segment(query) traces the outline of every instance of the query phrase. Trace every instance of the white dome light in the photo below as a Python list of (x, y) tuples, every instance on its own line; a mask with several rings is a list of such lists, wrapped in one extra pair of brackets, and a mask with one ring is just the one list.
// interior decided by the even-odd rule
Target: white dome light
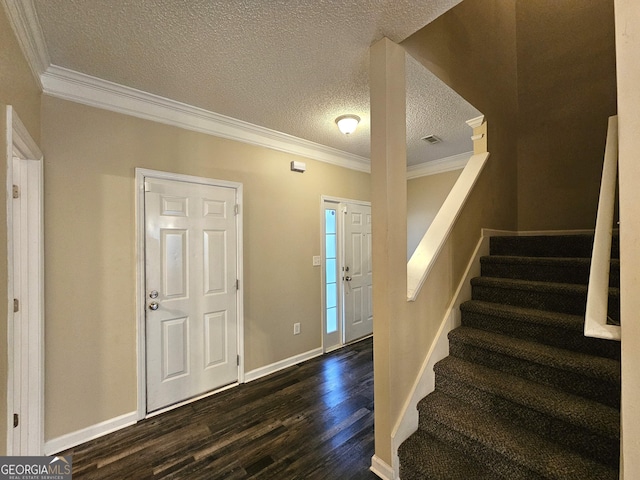
[(335, 121), (337, 125), (341, 132), (347, 135), (353, 133), (356, 129), (360, 121), (360, 117), (356, 115), (350, 114), (345, 115), (338, 116)]

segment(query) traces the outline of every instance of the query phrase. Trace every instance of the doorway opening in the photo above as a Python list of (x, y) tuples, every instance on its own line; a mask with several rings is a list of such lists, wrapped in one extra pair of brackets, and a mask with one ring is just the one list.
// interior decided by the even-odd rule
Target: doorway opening
[(371, 207), (369, 202), (351, 200), (322, 196), (322, 289), (323, 349), (325, 353), (332, 351), (354, 341), (367, 337), (373, 333), (371, 252)]

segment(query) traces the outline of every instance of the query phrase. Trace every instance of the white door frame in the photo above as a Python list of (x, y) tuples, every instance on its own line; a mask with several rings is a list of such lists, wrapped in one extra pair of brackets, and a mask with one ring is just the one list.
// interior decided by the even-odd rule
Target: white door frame
[(244, 383), (244, 332), (243, 309), (243, 205), (243, 187), (241, 183), (139, 168), (135, 168), (136, 178), (135, 184), (136, 190), (136, 233), (137, 267), (136, 279), (137, 291), (136, 300), (137, 322), (137, 368), (138, 386), (137, 419), (140, 420), (148, 416), (152, 416), (194, 401), (230, 387), (236, 384), (219, 389), (154, 412), (147, 415), (146, 406), (146, 349), (145, 336), (146, 316), (145, 255), (145, 211), (144, 207), (145, 179), (152, 178), (179, 181), (207, 185), (232, 188), (236, 190), (236, 202), (238, 206), (237, 225), (237, 273), (239, 281), (239, 287), (237, 297), (238, 327), (238, 353), (239, 357), (238, 378), (238, 383)]
[[(7, 226), (7, 346), (8, 368), (7, 391), (7, 455), (42, 455), (44, 443), (44, 257), (43, 232), (43, 154), (12, 107), (7, 105), (5, 114), (6, 126), (6, 204)], [(14, 190), (14, 160), (34, 162), (31, 169), (21, 169), (24, 175), (19, 179), (18, 194), (23, 196), (21, 219), (13, 217)], [(21, 382), (28, 382), (28, 395), (21, 395), (17, 406), (13, 397), (16, 392), (14, 370), (18, 364), (22, 367), (26, 362), (26, 373), (21, 367)], [(21, 329), (26, 329), (26, 335), (16, 335), (14, 327), (14, 300), (16, 292), (20, 292), (19, 305)], [(16, 411), (20, 412), (19, 426), (22, 439), (19, 446), (14, 445), (13, 417)], [(20, 219), (28, 223), (20, 228)], [(17, 243), (14, 236), (22, 231)]]
[(322, 323), (321, 327), (322, 331), (322, 348), (324, 353), (340, 348), (345, 345), (344, 336), (344, 307), (343, 298), (344, 282), (341, 275), (344, 264), (344, 216), (340, 215), (340, 220), (337, 225), (338, 241), (338, 283), (338, 301), (340, 340), (340, 344), (327, 350), (325, 344), (326, 318), (325, 263), (326, 254), (325, 249), (325, 216), (324, 212), (326, 203), (334, 203), (338, 205), (338, 211), (342, 213), (341, 208), (346, 204), (353, 204), (371, 206), (371, 202), (344, 198), (325, 195), (321, 195), (320, 208), (320, 220), (321, 224), (320, 228), (321, 238), (321, 287)]

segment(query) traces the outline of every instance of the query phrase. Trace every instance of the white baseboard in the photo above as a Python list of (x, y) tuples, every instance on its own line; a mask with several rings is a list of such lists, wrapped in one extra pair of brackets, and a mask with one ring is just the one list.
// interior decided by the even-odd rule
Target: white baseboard
[[(122, 415), (65, 435), (45, 441), (44, 449), (45, 455), (50, 455), (58, 453), (81, 444), (94, 439), (108, 434), (137, 423), (138, 419), (138, 412), (136, 411)], [(262, 377), (313, 358), (322, 355), (322, 347), (306, 352), (246, 373), (244, 378), (245, 383)], [(194, 402), (193, 398), (184, 403)], [(209, 393), (197, 398), (212, 395)]]
[(135, 411), (99, 423), (83, 429), (46, 441), (44, 447), (45, 455), (52, 455), (63, 451), (86, 442), (113, 432), (134, 424), (137, 422), (137, 412)]
[(375, 455), (371, 458), (371, 465), (370, 470), (380, 478), (384, 480), (399, 480), (399, 477), (394, 474), (394, 469), (385, 462)]
[(471, 299), (471, 279), (480, 275), (480, 257), (489, 254), (489, 237), (484, 235), (486, 230), (483, 230), (483, 234), (479, 240), (466, 268), (465, 274), (460, 282), (449, 306), (446, 311), (436, 336), (427, 354), (409, 395), (405, 402), (402, 413), (392, 432), (392, 451), (395, 476), (399, 479), (399, 463), (397, 453), (400, 446), (408, 437), (418, 429), (418, 416), (417, 403), (435, 389), (435, 375), (433, 368), (436, 363), (446, 357), (449, 353), (448, 333), (455, 328), (460, 325), (460, 304)]
[(284, 369), (319, 356), (323, 354), (323, 349), (320, 347), (309, 351), (271, 364), (245, 373), (244, 379), (245, 383), (249, 382)]

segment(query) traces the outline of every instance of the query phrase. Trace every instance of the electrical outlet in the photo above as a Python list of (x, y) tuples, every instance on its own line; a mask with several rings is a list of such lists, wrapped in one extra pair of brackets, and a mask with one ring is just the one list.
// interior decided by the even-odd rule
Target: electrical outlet
[(294, 323), (294, 335), (296, 335), (300, 334), (300, 323)]

